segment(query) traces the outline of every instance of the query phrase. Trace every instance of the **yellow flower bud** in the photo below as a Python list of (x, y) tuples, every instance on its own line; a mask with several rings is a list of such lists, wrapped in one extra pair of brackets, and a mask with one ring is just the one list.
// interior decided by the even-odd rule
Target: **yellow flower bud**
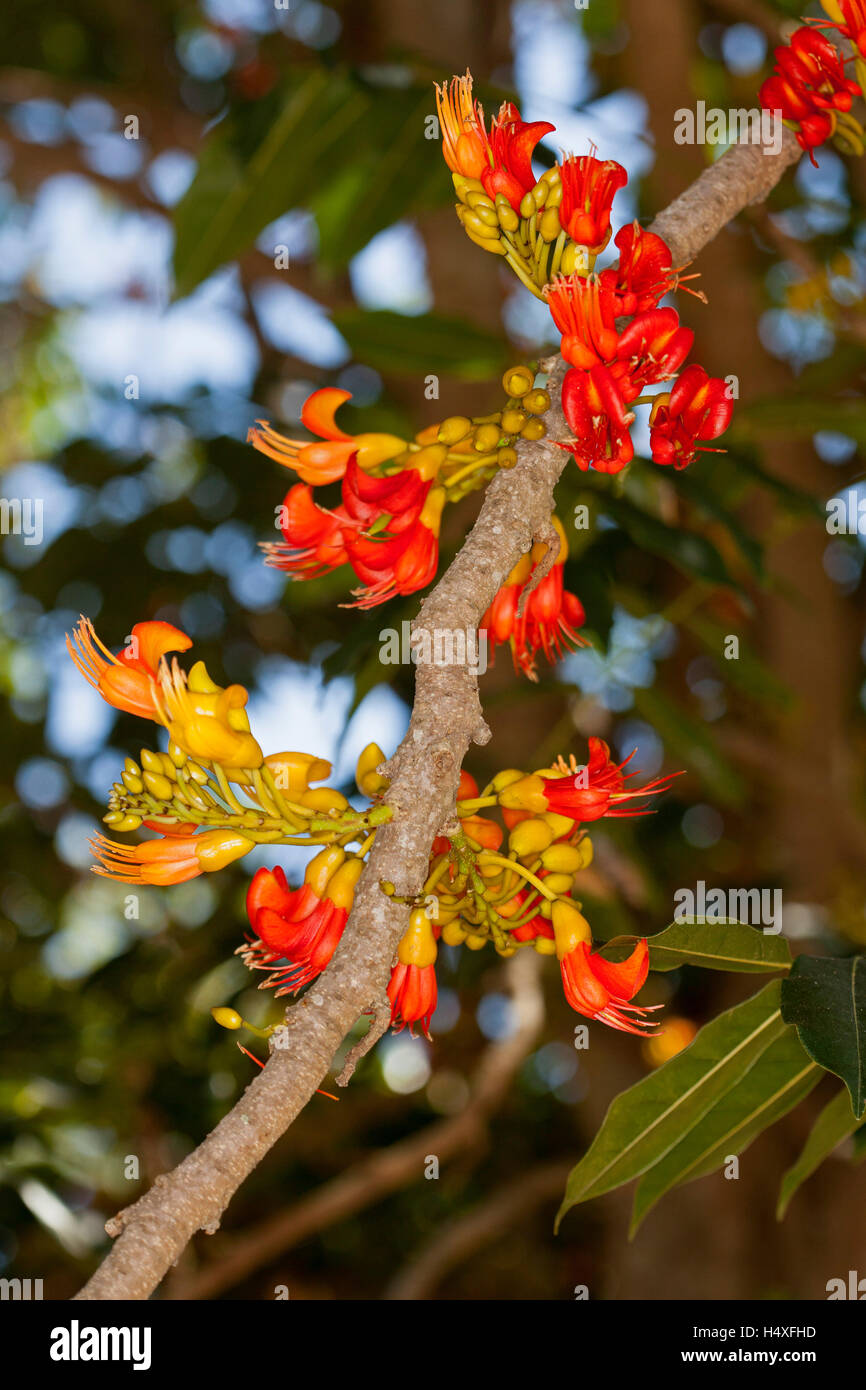
[(376, 769), (386, 761), (385, 755), (379, 746), (375, 743), (370, 743), (362, 751), (357, 762), (355, 775), (358, 788), (361, 793), (371, 799), (387, 789), (390, 784), (390, 779), (379, 774)]
[(352, 856), (347, 859), (334, 873), (327, 883), (324, 896), (329, 900), (333, 902), (336, 907), (351, 910), (354, 898), (354, 891), (364, 866), (364, 860), (356, 856)]
[(592, 944), (592, 934), (590, 925), (580, 911), (570, 903), (559, 900), (552, 905), (552, 920), (555, 938), (557, 956), (561, 960), (581, 943)]
[(146, 749), (140, 749), (140, 763), (142, 768), (148, 771), (159, 773), (163, 771), (161, 756), (159, 753)]
[(550, 873), (544, 879), (545, 886), (552, 892), (565, 895), (570, 893), (573, 886), (573, 875), (570, 873)]
[(412, 456), (410, 466), (426, 481), (433, 479), (438, 475), (439, 471), (447, 456), (447, 446), (440, 442), (427, 445)]
[(553, 840), (553, 832), (544, 820), (535, 818), (522, 821), (511, 830), (509, 836), (509, 849), (521, 858), (540, 854), (550, 846)]
[(524, 397), (521, 403), (522, 409), (532, 415), (542, 415), (550, 408), (551, 400), (549, 393), (544, 389), (539, 388), (531, 391)]
[(551, 205), (552, 195), (548, 195), (548, 204), (538, 221), (538, 232), (544, 242), (552, 242), (558, 237), (562, 229), (557, 209)]
[(466, 936), (465, 944), (468, 949), (475, 951), (481, 950), (486, 945), (488, 938), (484, 934), (471, 933)]
[(507, 369), (502, 378), (502, 385), (507, 395), (512, 398), (522, 398), (534, 387), (534, 374), (530, 368), (522, 365)]
[(147, 770), (143, 773), (144, 787), (159, 801), (171, 801), (174, 795), (174, 788), (171, 782), (161, 771), (157, 772)]
[(593, 844), (588, 835), (584, 835), (577, 847), (581, 854), (581, 861), (580, 868), (585, 869), (592, 863), (594, 855), (594, 849)]
[(398, 961), (407, 965), (428, 966), (434, 964), (437, 956), (437, 948), (431, 922), (423, 908), (416, 908), (410, 915), (409, 926), (398, 946)]
[(206, 872), (218, 871), (247, 853), (254, 848), (254, 842), (246, 837), (228, 831), (217, 830), (207, 832), (195, 837), (192, 841), (196, 856), (202, 870)]
[(523, 779), (524, 775), (522, 771), (515, 769), (505, 769), (496, 774), (492, 783), (493, 790), (498, 793), (504, 790), (506, 787)]
[(506, 808), (517, 810), (526, 810), (539, 814), (547, 810), (547, 805), (542, 778), (533, 774), (507, 784), (499, 793), (499, 804)]
[(133, 813), (129, 813), (122, 816), (120, 820), (114, 823), (114, 828), (117, 832), (126, 833), (139, 829), (142, 822), (142, 817)]
[(551, 844), (541, 855), (542, 866), (555, 874), (565, 874), (572, 875), (576, 873), (583, 867), (581, 851), (578, 847), (564, 843)]
[(442, 929), (441, 938), (444, 943), (450, 946), (458, 946), (464, 943), (467, 938), (467, 932), (460, 924), (459, 920), (454, 919), (445, 924)]
[(330, 879), (345, 860), (345, 853), (339, 846), (330, 846), (315, 856), (306, 867), (304, 881), (320, 898), (324, 896), (326, 887)]
[(554, 812), (544, 812), (543, 818), (553, 831), (554, 839), (558, 840), (573, 830), (575, 824), (574, 820)]
[(121, 775), (122, 780), (127, 789), (134, 794), (140, 794), (143, 790), (143, 783), (140, 777), (124, 769)]
[(539, 936), (533, 939), (533, 946), (537, 953), (546, 956), (550, 956), (556, 954), (556, 944), (555, 940), (543, 936)]
[(502, 430), (500, 425), (493, 423), (486, 423), (481, 425), (476, 429), (474, 437), (474, 449), (480, 453), (486, 453), (495, 450), (502, 436)]
[(472, 429), (472, 421), (468, 417), (460, 416), (453, 416), (447, 418), (438, 428), (438, 439), (449, 448), (467, 438)]
[(318, 811), (327, 812), (331, 810), (344, 811), (350, 804), (345, 796), (335, 789), (326, 787), (320, 787), (301, 793), (297, 799), (302, 805)]
[(332, 771), (331, 763), (314, 755), (300, 752), (288, 751), (268, 755), (263, 762), (272, 775), (277, 789), (286, 792), (290, 799), (294, 799), (297, 794), (306, 791), (312, 782), (322, 782)]
[(522, 410), (514, 408), (505, 410), (502, 415), (502, 432), (506, 435), (514, 435), (518, 434), (525, 424), (527, 418), (526, 413)]
[(361, 469), (367, 471), (405, 451), (406, 441), (388, 433), (363, 433), (354, 437), (357, 448), (357, 463)]
[(214, 1020), (222, 1027), (231, 1030), (236, 1030), (243, 1027), (243, 1020), (237, 1011), (229, 1007), (216, 1007), (211, 1009), (211, 1014)]

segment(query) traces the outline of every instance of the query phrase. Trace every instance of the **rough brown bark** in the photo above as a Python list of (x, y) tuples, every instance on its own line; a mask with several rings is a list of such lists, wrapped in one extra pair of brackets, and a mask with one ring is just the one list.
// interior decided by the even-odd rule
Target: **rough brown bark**
[[(162, 1176), (144, 1196), (106, 1225), (118, 1239), (109, 1254), (77, 1299), (144, 1299), (151, 1293), (197, 1229), (214, 1230), (233, 1193), (298, 1114), (323, 1079), (340, 1044), (362, 1012), (382, 1010), (391, 963), (406, 922), (407, 909), (380, 893), (379, 880), (391, 880), (401, 895), (418, 893), (424, 883), (432, 840), (452, 814), (460, 769), (469, 744), (488, 739), (474, 676), (458, 665), (439, 667), (423, 661), (417, 667), (415, 702), (409, 729), (389, 766), (394, 820), (381, 829), (358, 887), (355, 905), (340, 944), (327, 971), (302, 1000), (290, 1009), (285, 1026), (274, 1035), (272, 1056), (264, 1069), (218, 1126), (172, 1173)], [(564, 365), (555, 359), (551, 379), (553, 404), (546, 418), (548, 439), (522, 446), (516, 467), (499, 475), (489, 487), (478, 520), (457, 557), (426, 600), (414, 625), (415, 632), (474, 630), (505, 576), (549, 524), (555, 485), (570, 456), (553, 442), (568, 436), (558, 400)], [(652, 224), (669, 242), (676, 264), (691, 257), (744, 207), (765, 196), (800, 152), (788, 131), (780, 156), (772, 156), (745, 145), (730, 150)]]

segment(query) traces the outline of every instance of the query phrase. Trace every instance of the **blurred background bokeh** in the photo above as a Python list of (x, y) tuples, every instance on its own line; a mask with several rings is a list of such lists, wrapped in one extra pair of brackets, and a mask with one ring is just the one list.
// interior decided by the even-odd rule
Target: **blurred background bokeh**
[[(83, 611), (116, 650), (136, 620), (162, 617), (187, 630), (216, 678), (250, 686), (253, 727), (265, 749), (300, 748), (331, 758), (346, 788), (360, 747), (373, 738), (391, 752), (406, 729), (413, 672), (378, 660), (379, 634), (417, 612), (418, 596), (362, 616), (349, 608), (346, 572), (292, 588), (260, 559), (287, 476), (243, 442), (257, 417), (290, 430), (310, 389), (331, 383), (352, 391), (348, 427), (411, 433), (456, 411), (479, 414), (499, 405), (501, 369), (551, 347), (549, 316), (457, 223), (439, 142), (429, 139), (433, 81), (472, 67), (489, 110), (505, 95), (557, 127), (540, 160), (595, 145), (630, 172), (615, 220), (649, 219), (722, 151), (673, 140), (679, 107), (751, 107), (785, 23), (804, 9), (798, 0), (438, 0), (331, 0), (152, 0), (146, 5), (15, 0), (0, 20), (0, 315), (3, 498), (43, 500), (44, 538), (2, 537), (0, 666), (4, 703), (2, 757), (0, 1274), (44, 1278), (46, 1298), (71, 1296), (106, 1249), (103, 1220), (194, 1147), (233, 1102), (256, 1069), (208, 1012), (226, 1002), (261, 1024), (279, 1016), (236, 959), (249, 863), (182, 886), (141, 891), (138, 918), (125, 916), (123, 886), (90, 875), (87, 844), (126, 754), (137, 755), (142, 728), (100, 702), (66, 658), (63, 637)], [(708, 307), (680, 295), (701, 364), (739, 382), (740, 400), (725, 454), (706, 454), (683, 476), (637, 462), (622, 488), (569, 467), (557, 493), (563, 518), (586, 502), (595, 524), (574, 532), (566, 582), (584, 601), (592, 645), (529, 685), (502, 654), (481, 685), (494, 740), (468, 764), (482, 783), (498, 766), (534, 767), (600, 733), (645, 771), (687, 769), (652, 817), (599, 828), (584, 906), (599, 936), (659, 930), (672, 920), (674, 891), (694, 885), (783, 888), (785, 931), (797, 949), (843, 954), (866, 947), (863, 543), (825, 529), (826, 499), (861, 488), (866, 348), (866, 165), (824, 150), (699, 256)], [(828, 1085), (752, 1145), (736, 1182), (709, 1176), (662, 1202), (630, 1245), (625, 1192), (573, 1210), (556, 1238), (551, 1224), (567, 1171), (592, 1138), (611, 1099), (751, 988), (747, 980), (685, 970), (653, 978), (645, 995), (680, 1023), (651, 1049), (597, 1026), (579, 1053), (554, 961), (530, 966), (445, 949), (432, 1039), (386, 1038), (336, 1103), (318, 1095), (233, 1201), (219, 1234), (197, 1237), (159, 1294), (171, 1298), (359, 1298), (568, 1299), (584, 1284), (593, 1298), (822, 1298), (827, 1279), (865, 1266), (863, 1176), (843, 1148), (797, 1196), (782, 1226), (773, 1217), (779, 1178), (798, 1152)], [(442, 562), (452, 555), (478, 507), (472, 498), (447, 518)], [(739, 659), (724, 659), (726, 636), (739, 637)]]

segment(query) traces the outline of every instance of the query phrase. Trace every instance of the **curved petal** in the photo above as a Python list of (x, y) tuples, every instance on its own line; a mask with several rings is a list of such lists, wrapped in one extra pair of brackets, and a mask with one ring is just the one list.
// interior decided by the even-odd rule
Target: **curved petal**
[(351, 437), (338, 429), (335, 422), (335, 414), (340, 405), (351, 399), (351, 393), (334, 387), (326, 387), (316, 391), (305, 401), (301, 414), (301, 423), (309, 430), (324, 439), (335, 440), (345, 440)]

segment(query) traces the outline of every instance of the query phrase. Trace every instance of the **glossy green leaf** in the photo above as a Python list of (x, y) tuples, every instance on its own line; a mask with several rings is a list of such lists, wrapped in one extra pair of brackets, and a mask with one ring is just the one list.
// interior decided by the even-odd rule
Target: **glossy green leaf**
[(268, 224), (293, 207), (306, 202), (318, 168), (332, 169), (349, 158), (348, 132), (365, 117), (371, 102), (371, 94), (342, 76), (319, 69), (284, 85), (261, 109), (245, 108), (221, 122), (206, 143), (193, 181), (174, 213), (176, 240), (174, 263), (177, 296), (185, 295), (226, 262), (245, 250)]
[(849, 1090), (855, 1115), (860, 1119), (866, 1110), (866, 956), (856, 956), (845, 959), (799, 956), (782, 987), (782, 1009), (785, 1020), (795, 1026), (805, 1049), (816, 1062), (842, 1078)]
[(469, 380), (485, 380), (501, 372), (506, 364), (505, 340), (459, 319), (430, 314), (412, 317), (386, 310), (367, 310), (353, 308), (333, 314), (333, 322), (350, 347), (354, 357), (368, 365), (382, 371), (418, 374), (440, 373)]
[(842, 1141), (858, 1128), (859, 1122), (853, 1113), (849, 1092), (843, 1088), (825, 1106), (817, 1118), (801, 1153), (797, 1160), (783, 1175), (777, 1206), (777, 1219), (782, 1219), (793, 1196), (800, 1186), (809, 1178)]
[(756, 973), (788, 969), (791, 964), (790, 948), (784, 937), (765, 933), (740, 921), (712, 921), (696, 917), (676, 922), (658, 934), (648, 939), (651, 969), (661, 971), (671, 970), (685, 964), (711, 969)]
[(589, 1150), (570, 1173), (556, 1225), (571, 1207), (637, 1178), (665, 1157), (746, 1074), (753, 1063), (787, 1031), (780, 1014), (780, 984), (773, 981), (758, 993), (705, 1025), (689, 1046), (643, 1080), (615, 1098)]
[(801, 1101), (821, 1078), (821, 1070), (806, 1054), (793, 1028), (786, 1028), (782, 1034), (756, 1058), (737, 1084), (719, 1098), (701, 1120), (655, 1165), (643, 1176), (636, 1189), (631, 1224), (631, 1235), (635, 1232), (648, 1212), (671, 1188), (718, 1170), (730, 1158), (742, 1152), (757, 1136)]

